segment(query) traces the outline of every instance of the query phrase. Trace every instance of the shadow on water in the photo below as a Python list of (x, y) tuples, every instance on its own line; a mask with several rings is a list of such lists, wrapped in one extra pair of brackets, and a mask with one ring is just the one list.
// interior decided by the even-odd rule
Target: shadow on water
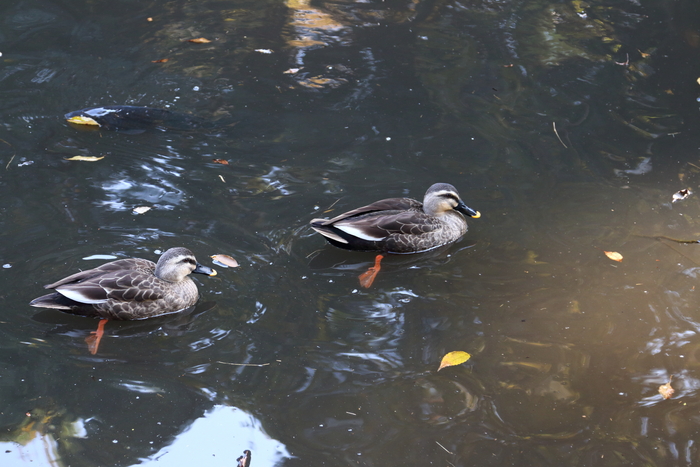
[[(621, 465), (687, 466), (698, 464), (698, 402), (700, 347), (696, 289), (700, 260), (697, 245), (674, 242), (700, 238), (700, 197), (672, 201), (674, 192), (700, 189), (697, 137), (698, 5), (690, 0), (635, 2), (516, 1), (436, 2), (91, 2), (32, 0), (5, 2), (0, 8), (0, 256), (4, 305), (0, 325), (0, 460), (2, 466), (233, 465), (244, 450), (252, 451), (252, 466), (391, 465), (429, 464), (502, 466)], [(28, 302), (43, 292), (42, 285), (80, 269), (95, 267), (94, 256), (149, 258), (173, 246), (188, 246), (203, 264), (214, 254), (232, 255), (241, 265), (211, 278), (195, 278), (202, 300), (190, 313), (139, 322), (109, 323), (99, 353), (91, 356), (84, 342), (97, 321), (29, 308)], [(332, 206), (338, 212), (386, 197), (419, 197), (434, 182), (453, 183), (467, 203), (483, 213), (460, 242), (429, 254), (387, 257), (373, 286), (361, 289), (357, 276), (373, 264), (374, 255), (332, 249), (307, 224)], [(157, 125), (143, 132), (77, 131), (62, 119), (70, 111), (109, 104), (156, 108), (221, 125), (179, 128)], [(436, 372), (442, 356), (453, 349), (471, 353), (468, 363)], [(670, 381), (676, 393), (664, 401), (657, 388)], [(604, 251), (620, 252), (622, 262), (610, 261)]]

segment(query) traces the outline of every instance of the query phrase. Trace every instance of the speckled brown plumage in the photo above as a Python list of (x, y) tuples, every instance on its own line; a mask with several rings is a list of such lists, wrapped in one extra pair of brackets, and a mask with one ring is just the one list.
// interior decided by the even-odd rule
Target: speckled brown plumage
[(197, 263), (191, 251), (185, 248), (172, 248), (163, 253), (157, 264), (145, 259), (135, 258), (118, 260), (104, 264), (96, 268), (80, 272), (48, 285), (44, 288), (57, 290), (56, 292), (37, 298), (30, 302), (31, 306), (56, 309), (74, 314), (118, 320), (129, 320), (142, 319), (177, 312), (196, 304), (198, 297), (197, 285), (187, 276), (192, 272), (213, 275), (217, 273), (212, 269)]
[(310, 224), (313, 229), (324, 236), (332, 244), (341, 248), (360, 251), (377, 251), (402, 254), (424, 252), (454, 242), (463, 236), (467, 230), (467, 223), (461, 213), (467, 216), (477, 218), (481, 216), (478, 212), (466, 206), (453, 186), (445, 183), (438, 183), (431, 186), (426, 192), (423, 203), (409, 198), (393, 198), (381, 200), (371, 204), (345, 213), (331, 219), (313, 219)]

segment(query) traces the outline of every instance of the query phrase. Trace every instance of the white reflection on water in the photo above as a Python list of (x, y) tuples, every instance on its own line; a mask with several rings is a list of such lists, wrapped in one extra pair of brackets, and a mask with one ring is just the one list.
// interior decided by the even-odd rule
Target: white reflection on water
[(205, 465), (209, 467), (224, 466), (229, 467), (236, 465), (235, 460), (247, 449), (252, 452), (251, 465), (258, 467), (273, 466), (291, 457), (285, 446), (265, 433), (261, 423), (257, 418), (238, 408), (226, 406), (217, 406), (197, 420), (184, 432), (177, 436), (173, 442), (155, 454), (134, 465), (153, 467), (190, 467), (194, 465)]

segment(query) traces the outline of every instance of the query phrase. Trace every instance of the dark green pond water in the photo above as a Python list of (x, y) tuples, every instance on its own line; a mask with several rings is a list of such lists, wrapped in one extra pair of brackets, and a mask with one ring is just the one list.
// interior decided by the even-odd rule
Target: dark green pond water
[[(700, 191), (699, 83), (700, 8), (695, 0), (637, 0), (316, 1), (6, 0), (0, 4), (0, 298), (0, 466), (233, 466), (244, 450), (252, 451), (252, 466), (688, 466), (700, 463), (700, 287), (700, 245), (676, 242), (700, 238), (700, 198), (695, 194), (672, 203), (678, 190)], [(99, 350), (93, 356), (84, 342), (98, 321), (27, 306), (52, 281), (114, 258), (151, 258), (174, 246), (186, 246), (207, 266), (215, 253), (236, 257), (241, 267), (197, 278), (201, 301), (190, 313), (136, 322), (108, 322)], [(357, 276), (373, 263), (374, 255), (335, 250), (307, 226), (312, 218), (331, 216), (382, 198), (408, 196), (419, 199), (435, 181), (454, 184), (467, 205), (482, 212), (459, 243), (430, 254), (388, 257), (370, 289), (361, 288)], [(119, 104), (165, 108), (206, 121), (201, 128), (151, 129), (141, 133), (79, 130), (64, 123), (63, 114), (86, 107)], [(437, 372), (442, 356), (457, 349), (471, 353), (469, 362)], [(675, 393), (665, 401), (657, 390), (671, 378)], [(94, 162), (65, 160), (74, 156), (104, 157)], [(605, 251), (622, 254), (621, 263), (606, 258)]]

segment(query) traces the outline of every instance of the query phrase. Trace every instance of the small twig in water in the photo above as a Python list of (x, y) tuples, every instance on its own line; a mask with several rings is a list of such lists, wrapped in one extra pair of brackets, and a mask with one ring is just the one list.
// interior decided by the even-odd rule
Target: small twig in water
[(560, 137), (556, 128), (556, 124), (554, 121), (553, 124), (552, 124), (554, 132), (557, 137), (562, 145), (566, 148), (568, 149), (568, 148), (564, 143)]
[(220, 361), (215, 362), (218, 363), (236, 366), (245, 366), (262, 367), (270, 365), (270, 363), (257, 364), (243, 363), (235, 363)]
[(339, 198), (328, 207), (324, 212), (325, 213), (330, 212), (335, 204), (337, 204), (340, 200), (340, 198)]
[(621, 66), (628, 66), (629, 64), (629, 55), (628, 53), (626, 54), (627, 58), (625, 62), (619, 62), (615, 61), (614, 63)]
[(0, 139), (0, 141), (4, 142), (6, 144), (11, 147), (12, 145), (3, 139)]
[(455, 454), (451, 452), (447, 449), (441, 444), (439, 442), (435, 441), (438, 446), (439, 446), (444, 450), (451, 455), (453, 455)]
[(631, 234), (637, 237), (654, 239), (658, 240), (662, 239), (682, 244), (695, 244), (700, 243), (700, 240), (694, 239), (696, 240), (687, 240), (677, 239), (670, 237), (662, 235), (657, 235), (653, 236), (636, 234)]
[(9, 161), (6, 166), (6, 170), (8, 170), (9, 166), (15, 157), (17, 155), (13, 155)]

